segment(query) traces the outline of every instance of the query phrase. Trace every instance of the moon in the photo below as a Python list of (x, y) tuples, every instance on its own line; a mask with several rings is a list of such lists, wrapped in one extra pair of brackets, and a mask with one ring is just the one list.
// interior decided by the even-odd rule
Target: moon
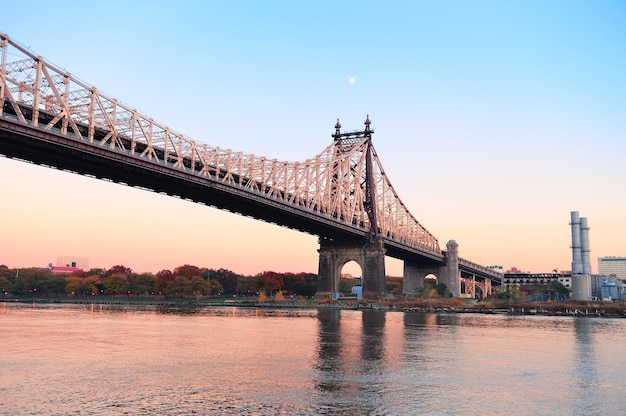
[(356, 82), (356, 78), (352, 76), (348, 78), (348, 80), (350, 84), (354, 84)]

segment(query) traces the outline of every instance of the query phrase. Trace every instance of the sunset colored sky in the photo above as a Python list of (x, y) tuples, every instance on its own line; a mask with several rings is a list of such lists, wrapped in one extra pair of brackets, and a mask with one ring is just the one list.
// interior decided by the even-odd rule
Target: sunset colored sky
[[(102, 2), (21, 0), (0, 5), (0, 32), (96, 88), (196, 141), (279, 160), (301, 161), (314, 156), (331, 143), (337, 117), (345, 130), (361, 129), (367, 114), (371, 117), (376, 151), (393, 186), (413, 215), (444, 244), (456, 239), (461, 256), (480, 263), (537, 272), (571, 269), (570, 210), (589, 219), (592, 272), (597, 272), (597, 257), (626, 254), (626, 1), (314, 1), (112, 1)], [(12, 267), (44, 266), (62, 256), (88, 257), (90, 267), (110, 267), (120, 263), (140, 273), (189, 264), (250, 274), (266, 271), (317, 272), (317, 237), (169, 197), (0, 157), (0, 263)], [(386, 273), (401, 276), (403, 263), (390, 259)]]

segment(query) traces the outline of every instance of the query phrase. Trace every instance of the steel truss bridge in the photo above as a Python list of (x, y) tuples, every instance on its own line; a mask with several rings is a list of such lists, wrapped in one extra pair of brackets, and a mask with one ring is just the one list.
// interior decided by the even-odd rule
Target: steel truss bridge
[[(368, 117), (363, 131), (343, 132), (337, 120), (332, 143), (316, 156), (301, 162), (285, 162), (200, 143), (146, 116), (97, 90), (10, 39), (0, 33), (0, 155), (179, 197), (319, 236), (321, 241), (357, 241), (380, 242), (389, 256), (429, 266), (445, 263), (445, 251), (440, 248), (438, 240), (408, 211), (386, 175), (372, 143), (372, 131)], [(488, 280), (500, 285), (501, 273), (460, 258), (457, 264), (462, 276), (471, 277), (472, 282)], [(475, 285), (467, 280), (466, 287)]]

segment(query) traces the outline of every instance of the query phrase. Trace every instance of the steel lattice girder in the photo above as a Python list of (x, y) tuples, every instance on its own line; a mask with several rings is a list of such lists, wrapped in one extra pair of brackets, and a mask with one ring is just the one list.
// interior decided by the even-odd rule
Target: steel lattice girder
[(417, 221), (402, 202), (385, 174), (369, 137), (352, 137), (348, 140), (337, 140), (314, 157), (303, 162), (286, 162), (220, 148), (197, 142), (161, 124), (91, 87), (14, 42), (5, 35), (0, 35), (1, 60), (0, 67), (0, 117), (4, 113), (15, 117), (21, 122), (73, 137), (79, 140), (116, 150), (165, 166), (170, 166), (190, 174), (211, 178), (287, 205), (297, 206), (317, 214), (367, 231), (372, 229), (366, 207), (367, 202), (366, 171), (368, 146), (371, 154), (372, 195), (377, 213), (375, 231), (384, 238), (408, 246), (435, 253), (441, 253), (437, 239)]

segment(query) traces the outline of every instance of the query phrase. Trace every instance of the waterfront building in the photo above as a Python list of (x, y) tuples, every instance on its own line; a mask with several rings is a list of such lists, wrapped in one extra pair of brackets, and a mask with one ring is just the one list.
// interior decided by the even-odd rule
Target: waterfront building
[[(508, 287), (515, 285), (519, 287), (522, 291), (530, 293), (535, 292), (537, 288), (544, 287), (547, 293), (553, 290), (551, 283), (556, 282), (560, 283), (566, 288), (572, 290), (572, 276), (570, 275), (556, 272), (552, 273), (524, 273), (514, 268), (503, 275), (502, 282), (502, 291), (506, 291)], [(507, 273), (514, 270), (516, 273)]]
[(621, 257), (610, 256), (606, 257), (602, 257), (598, 258), (598, 274), (604, 276), (614, 277), (619, 279), (626, 280), (626, 257)]

